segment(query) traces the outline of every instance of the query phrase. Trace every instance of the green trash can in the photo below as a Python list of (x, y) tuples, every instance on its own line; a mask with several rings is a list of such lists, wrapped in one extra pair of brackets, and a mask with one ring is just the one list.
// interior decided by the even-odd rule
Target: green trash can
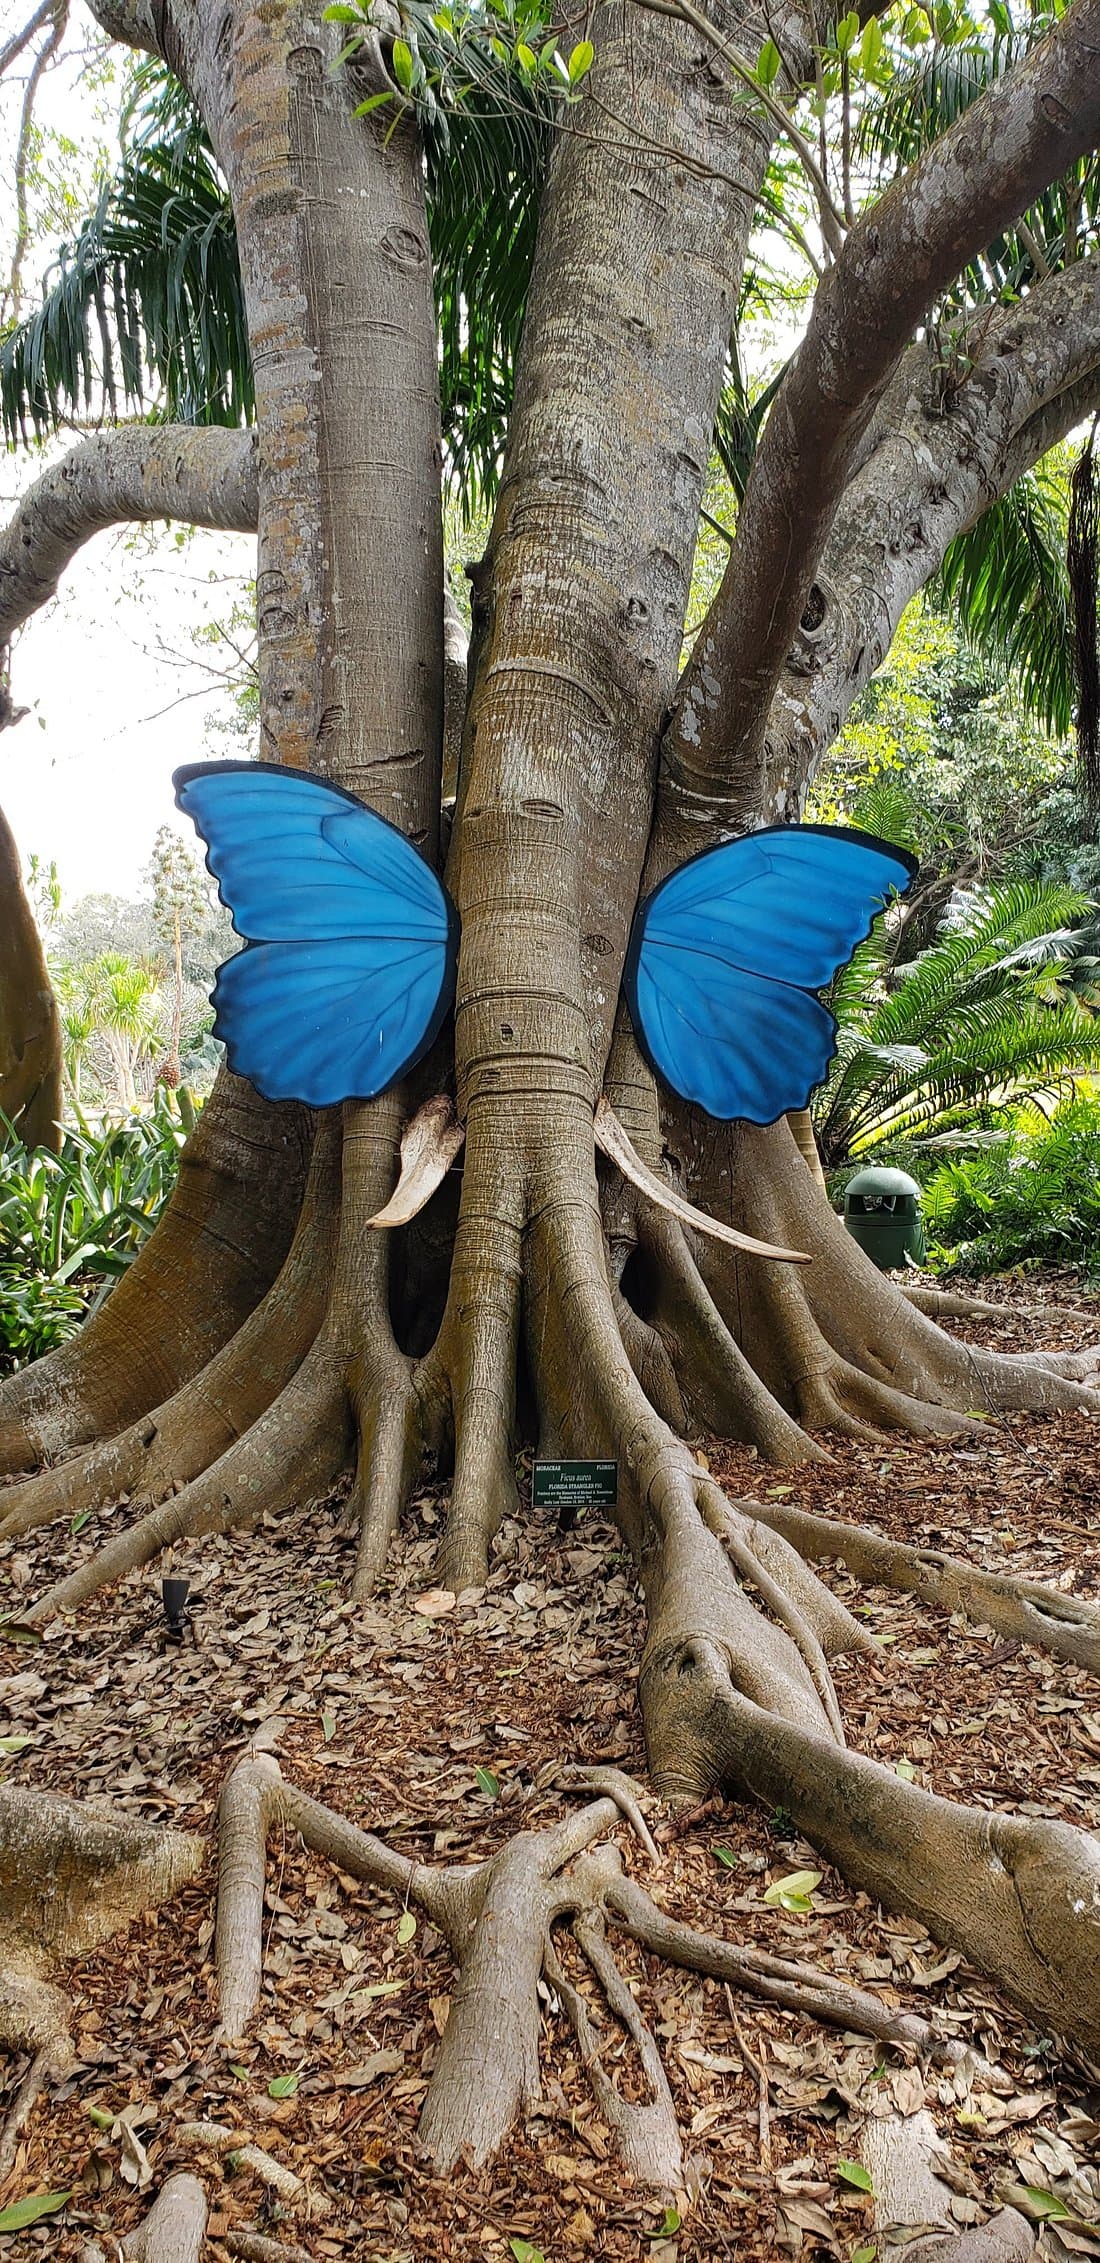
[(904, 1267), (908, 1259), (920, 1264), (926, 1256), (926, 1242), (920, 1207), (920, 1188), (916, 1181), (899, 1169), (873, 1166), (859, 1170), (849, 1182), (844, 1195), (844, 1220), (847, 1230), (881, 1270)]

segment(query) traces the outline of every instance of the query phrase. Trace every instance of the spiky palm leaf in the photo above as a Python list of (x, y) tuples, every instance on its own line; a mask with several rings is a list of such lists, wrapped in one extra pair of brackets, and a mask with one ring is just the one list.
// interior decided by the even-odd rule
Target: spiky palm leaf
[(934, 592), (957, 612), (967, 637), (984, 657), (1013, 672), (1029, 708), (1048, 729), (1061, 736), (1071, 728), (1075, 701), (1070, 596), (1066, 562), (1067, 495), (1064, 483), (1044, 464), (1024, 475), (948, 548)]
[[(113, 414), (119, 397), (136, 410), (152, 395), (162, 413), (184, 422), (249, 422), (255, 406), (232, 209), (204, 127), (179, 84), (160, 63), (138, 69), (123, 124), (123, 160), (75, 241), (61, 250), (38, 309), (0, 344), (0, 416), (10, 439), (48, 431), (64, 411), (93, 406), (100, 387)], [(434, 100), (422, 114), (439, 331), (443, 429), (456, 484), (466, 494), (493, 488), (509, 411), (550, 131), (550, 97), (516, 79), (490, 50), (457, 109)]]
[(64, 410), (92, 409), (101, 388), (112, 414), (118, 413), (119, 393), (130, 408), (140, 409), (152, 389), (169, 417), (196, 423), (239, 423), (252, 417), (252, 376), (233, 223), (226, 192), (203, 128), (169, 74), (147, 67), (138, 78), (136, 95), (124, 124), (123, 161), (73, 243), (62, 247), (35, 312), (14, 328), (0, 345), (0, 415), (10, 440), (50, 430)]
[(822, 1153), (833, 1164), (888, 1137), (914, 1137), (993, 1110), (1004, 1101), (1062, 1088), (1082, 1073), (1100, 1067), (1100, 1022), (1063, 990), (1052, 989), (1051, 969), (1077, 949), (1074, 927), (1090, 910), (1089, 900), (1067, 886), (1020, 882), (989, 889), (887, 988), (885, 984), (885, 939), (880, 928), (858, 951), (834, 987), (833, 1005), (840, 1024), (840, 1043), (830, 1076), (812, 1104)]

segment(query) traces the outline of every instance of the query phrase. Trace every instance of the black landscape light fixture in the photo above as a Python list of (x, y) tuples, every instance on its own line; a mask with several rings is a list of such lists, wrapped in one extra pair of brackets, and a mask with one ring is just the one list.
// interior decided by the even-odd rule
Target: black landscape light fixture
[(177, 1643), (183, 1640), (186, 1626), (185, 1609), (191, 1585), (190, 1579), (182, 1575), (170, 1575), (163, 1578), (161, 1584), (162, 1601), (169, 1639)]

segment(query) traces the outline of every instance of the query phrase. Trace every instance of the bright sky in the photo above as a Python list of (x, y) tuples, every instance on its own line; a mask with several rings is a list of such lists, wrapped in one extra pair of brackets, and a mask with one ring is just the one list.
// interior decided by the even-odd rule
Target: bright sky
[[(33, 711), (19, 726), (0, 734), (0, 800), (24, 855), (56, 860), (66, 905), (93, 889), (136, 895), (160, 824), (175, 820), (170, 777), (179, 763), (248, 749), (210, 735), (211, 720), (230, 715), (230, 701), (200, 670), (190, 637), (205, 620), (227, 616), (254, 559), (250, 538), (195, 534), (181, 553), (171, 529), (134, 537), (122, 529), (99, 536), (79, 554), (53, 603), (32, 619), (17, 641), (12, 664), (12, 695)], [(36, 114), (50, 137), (31, 207), (40, 236), (27, 261), (24, 282), (28, 303), (36, 301), (43, 267), (74, 216), (90, 209), (95, 160), (110, 150), (119, 98), (119, 82), (102, 84), (86, 67), (101, 43), (83, 0), (75, 0), (66, 45), (70, 58), (45, 77)], [(11, 186), (16, 124), (23, 94), (23, 59), (0, 88), (0, 274), (8, 266), (15, 218)], [(50, 460), (80, 436), (72, 434), (41, 451), (0, 452), (0, 524), (8, 519), (17, 498)], [(0, 45), (30, 14), (34, 0), (0, 0)]]
[(135, 895), (159, 825), (172, 820), (193, 841), (193, 828), (174, 811), (170, 773), (181, 763), (248, 749), (211, 736), (210, 723), (230, 713), (230, 703), (197, 665), (188, 637), (205, 619), (228, 614), (239, 576), (250, 572), (255, 544), (248, 538), (195, 534), (182, 557), (168, 531), (135, 552), (122, 532), (100, 535), (80, 553), (54, 602), (33, 618), (18, 640), (11, 670), (15, 700), (33, 710), (18, 727), (0, 734), (0, 801), (24, 855), (56, 860), (66, 905), (91, 890)]

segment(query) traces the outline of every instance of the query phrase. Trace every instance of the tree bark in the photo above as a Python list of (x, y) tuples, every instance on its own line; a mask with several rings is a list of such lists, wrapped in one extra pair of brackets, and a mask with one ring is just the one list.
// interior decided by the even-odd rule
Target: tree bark
[(62, 1045), (60, 1021), (39, 933), (23, 885), (19, 853), (7, 822), (0, 811), (0, 1112), (0, 1142), (8, 1139), (7, 1125), (23, 1145), (59, 1151), (61, 1143), (62, 1093)]

